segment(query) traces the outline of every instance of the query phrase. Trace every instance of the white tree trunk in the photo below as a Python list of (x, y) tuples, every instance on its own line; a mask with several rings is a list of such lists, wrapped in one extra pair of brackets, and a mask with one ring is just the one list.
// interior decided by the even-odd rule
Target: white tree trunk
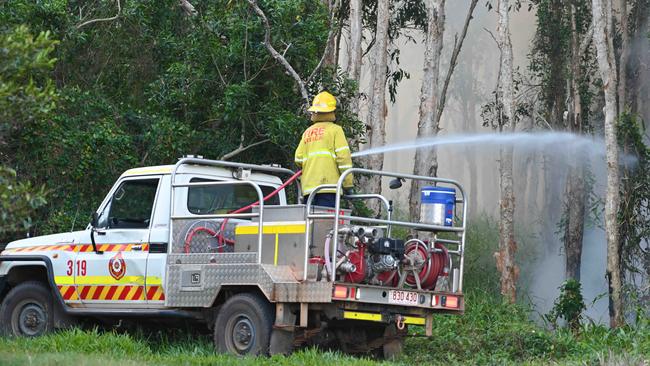
[[(377, 12), (377, 24), (372, 65), (372, 80), (369, 98), (370, 103), (366, 126), (368, 141), (367, 147), (372, 148), (381, 146), (385, 144), (385, 125), (387, 110), (385, 98), (386, 73), (388, 54), (388, 30), (390, 15), (388, 1), (378, 1)], [(368, 179), (360, 179), (364, 192), (373, 193), (381, 193), (381, 181), (377, 175)], [(368, 155), (365, 161), (365, 167), (374, 170), (382, 170), (383, 166), (383, 154)], [(368, 206), (376, 212), (379, 212), (379, 204), (373, 200), (368, 202)]]
[(630, 34), (628, 29), (629, 25), (629, 21), (627, 3), (628, 0), (619, 0), (619, 10), (621, 13), (620, 17), (621, 45), (621, 50), (619, 64), (618, 83), (618, 113), (624, 113), (627, 101), (627, 68), (630, 51)]
[[(421, 137), (435, 136), (439, 130), (437, 112), (439, 102), (438, 93), (439, 65), (443, 44), (445, 13), (444, 8), (446, 0), (427, 0), (426, 4), (427, 8), (427, 30), (425, 42), (424, 62), (420, 101), (418, 131), (416, 136)], [(415, 156), (414, 175), (437, 176), (437, 154), (434, 148), (417, 149)], [(409, 210), (411, 219), (419, 218), (418, 204), (422, 182), (414, 181), (411, 185)]]
[[(585, 207), (586, 193), (584, 179), (584, 168), (581, 163), (586, 159), (581, 148), (569, 157), (571, 166), (566, 182), (565, 197), (565, 224), (564, 243), (566, 260), (565, 273), (566, 278), (580, 281), (581, 267), (581, 259), (583, 246)], [(581, 66), (582, 50), (580, 46), (579, 36), (577, 27), (576, 6), (571, 4), (571, 73), (569, 78), (568, 99), (567, 108), (568, 112), (568, 130), (578, 134), (582, 134), (582, 105), (580, 92)], [(588, 33), (584, 37), (591, 37)]]
[(594, 28), (594, 41), (597, 51), (597, 61), (603, 84), (605, 99), (605, 121), (604, 125), (605, 135), (607, 170), (607, 186), (605, 204), (605, 220), (607, 243), (607, 275), (609, 282), (610, 308), (610, 327), (622, 326), (624, 322), (621, 292), (622, 286), (619, 245), (619, 237), (617, 217), (619, 206), (619, 175), (616, 118), (617, 113), (616, 96), (617, 79), (613, 43), (612, 6), (610, 0), (592, 0), (592, 8)]
[[(508, 301), (514, 303), (516, 299), (516, 284), (519, 274), (519, 270), (515, 262), (515, 255), (517, 248), (514, 235), (514, 215), (515, 205), (513, 187), (513, 146), (503, 146), (500, 151), (499, 169), (500, 173), (500, 233), (499, 252), (495, 253), (495, 257), (498, 269), (501, 273), (501, 292)], [(497, 37), (501, 54), (500, 94), (504, 112), (509, 127), (504, 129), (514, 130), (515, 124), (515, 111), (513, 69), (513, 55), (509, 27), (509, 0), (500, 0), (498, 6), (499, 20), (497, 30)]]
[[(337, 53), (338, 46), (337, 41), (337, 37), (336, 36), (332, 37), (328, 37), (325, 54), (323, 60), (323, 66), (330, 67), (334, 66), (338, 63), (337, 57), (338, 51)], [(324, 6), (328, 8), (328, 10), (331, 15), (330, 17), (331, 21), (329, 25), (331, 30), (335, 25), (336, 18), (332, 12), (338, 11), (335, 2), (332, 0), (321, 0)]]
[[(347, 66), (348, 77), (356, 81), (358, 86), (360, 82), (362, 59), (362, 5), (363, 7), (362, 0), (350, 0), (350, 11), (349, 15), (350, 23), (350, 36), (349, 57), (348, 68)], [(351, 106), (351, 111), (358, 115), (358, 109), (359, 103), (358, 98), (355, 98)]]

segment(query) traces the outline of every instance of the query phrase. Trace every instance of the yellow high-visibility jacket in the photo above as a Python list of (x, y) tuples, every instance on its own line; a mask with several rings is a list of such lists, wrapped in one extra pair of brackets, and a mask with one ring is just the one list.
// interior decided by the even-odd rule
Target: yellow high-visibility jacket
[[(300, 143), (295, 152), (295, 161), (297, 165), (302, 167), (301, 183), (304, 196), (311, 193), (315, 187), (324, 184), (336, 184), (341, 174), (346, 170), (352, 168), (351, 152), (344, 133), (340, 126), (332, 122), (319, 122), (312, 124), (303, 134)], [(344, 179), (343, 188), (351, 188), (353, 184), (353, 178), (351, 173)], [(334, 193), (336, 189), (323, 189), (319, 193)]]

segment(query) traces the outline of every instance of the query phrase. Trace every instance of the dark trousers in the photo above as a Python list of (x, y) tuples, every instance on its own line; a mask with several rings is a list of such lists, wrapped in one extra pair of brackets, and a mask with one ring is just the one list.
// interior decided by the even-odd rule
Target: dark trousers
[[(334, 208), (335, 206), (335, 202), (336, 194), (334, 193), (317, 193), (314, 198), (312, 202), (313, 205), (317, 206), (330, 207)], [(307, 196), (305, 196), (305, 203), (307, 200)]]

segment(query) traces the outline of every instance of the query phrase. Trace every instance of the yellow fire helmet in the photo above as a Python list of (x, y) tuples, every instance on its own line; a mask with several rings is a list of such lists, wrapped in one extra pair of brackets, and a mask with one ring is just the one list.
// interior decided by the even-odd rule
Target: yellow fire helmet
[(325, 113), (332, 112), (336, 110), (336, 98), (328, 92), (324, 91), (315, 96), (314, 100), (313, 98), (312, 106), (307, 110), (311, 112), (321, 113)]

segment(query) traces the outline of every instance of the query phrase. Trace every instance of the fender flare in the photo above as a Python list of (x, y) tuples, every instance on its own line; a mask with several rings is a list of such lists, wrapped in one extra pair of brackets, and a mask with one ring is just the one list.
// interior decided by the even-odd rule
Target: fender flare
[(15, 256), (9, 255), (0, 256), (0, 263), (5, 262), (43, 262), (45, 266), (47, 274), (48, 284), (52, 293), (64, 310), (67, 312), (68, 307), (65, 303), (62, 296), (59, 291), (55, 291), (57, 288), (54, 278), (52, 263), (50, 258), (44, 255), (23, 255)]

